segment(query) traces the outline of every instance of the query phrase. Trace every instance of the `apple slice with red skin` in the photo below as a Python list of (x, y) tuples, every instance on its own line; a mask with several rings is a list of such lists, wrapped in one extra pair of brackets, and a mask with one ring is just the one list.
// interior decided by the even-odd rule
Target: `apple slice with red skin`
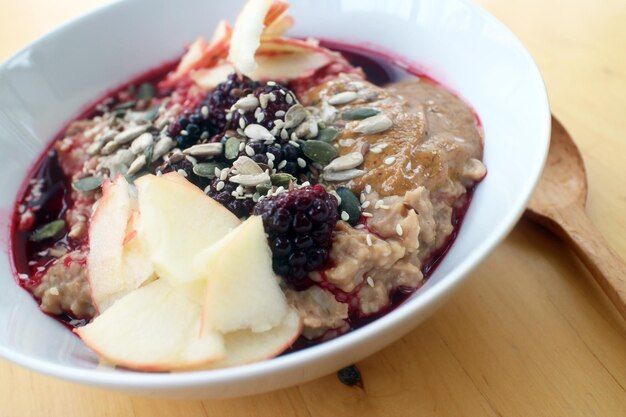
[(273, 273), (271, 253), (260, 216), (251, 216), (217, 243), (197, 255), (194, 261), (194, 269), (197, 279), (205, 279), (207, 284), (204, 302), (202, 327), (203, 331), (217, 331), (225, 333), (248, 329), (254, 332), (263, 332), (278, 326), (283, 320), (290, 308), (284, 294), (279, 285), (279, 278)]
[(211, 40), (207, 43), (204, 39), (199, 38), (193, 43), (192, 43), (174, 71), (168, 75), (166, 79), (160, 82), (159, 87), (164, 88), (171, 88), (179, 81), (194, 70), (201, 68), (213, 67), (221, 59), (225, 58), (229, 48), (232, 29), (228, 23), (223, 20), (219, 22)]
[(288, 3), (284, 1), (274, 1), (271, 5), (265, 17), (264, 22), (265, 27), (261, 35), (264, 38), (269, 38), (281, 36), (294, 24), (294, 19), (286, 13), (289, 7)]
[(190, 76), (197, 85), (207, 91), (214, 89), (219, 84), (227, 80), (228, 75), (229, 75), (235, 71), (234, 67), (230, 63), (223, 61), (212, 67), (199, 69), (191, 72)]
[(204, 283), (196, 282), (173, 286), (165, 280), (158, 279), (126, 295), (87, 325), (74, 330), (88, 346), (107, 361), (131, 369), (145, 371), (165, 371), (197, 368), (225, 358), (226, 354), (222, 336), (215, 332), (204, 332), (200, 337), (201, 299)]
[(177, 173), (170, 173), (162, 177), (146, 175), (134, 181), (138, 190), (139, 216), (138, 234), (149, 255), (154, 268), (160, 278), (168, 280), (174, 284), (188, 282), (194, 279), (191, 265), (196, 254), (212, 245), (221, 239), (229, 232), (241, 223), (236, 216)]
[(90, 251), (87, 259), (88, 279), (93, 302), (98, 312), (102, 313), (117, 300), (138, 287), (153, 276), (154, 272), (150, 264), (145, 261), (146, 255), (142, 246), (137, 244), (133, 239), (128, 239), (129, 233), (129, 226), (135, 210), (136, 202), (130, 197), (128, 184), (124, 177), (120, 175), (112, 182), (108, 181), (103, 184), (103, 195), (91, 220), (89, 232)]

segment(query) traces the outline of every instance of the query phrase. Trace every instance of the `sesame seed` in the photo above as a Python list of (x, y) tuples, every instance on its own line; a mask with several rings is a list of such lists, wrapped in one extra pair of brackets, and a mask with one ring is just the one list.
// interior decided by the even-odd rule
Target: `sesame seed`
[(306, 162), (305, 160), (301, 158), (297, 158), (297, 163), (300, 168), (305, 168), (306, 166)]
[(257, 123), (261, 123), (264, 119), (265, 118), (265, 114), (264, 113), (260, 113), (256, 118)]
[(361, 205), (362, 208), (364, 209), (369, 207), (370, 205), (370, 201), (366, 201), (368, 200), (364, 201)]
[(269, 160), (273, 160), (271, 161), (275, 160), (275, 155), (273, 153), (267, 152), (266, 155), (268, 159)]
[(368, 234), (366, 236), (366, 241), (368, 246), (372, 246), (372, 241), (371, 236), (372, 235)]
[(259, 116), (258, 115), (262, 113), (262, 109), (259, 107), (258, 106), (255, 110), (254, 114), (255, 118)]
[(376, 145), (382, 149), (385, 149), (388, 145), (387, 143), (383, 143)]
[(281, 134), (280, 132), (281, 139), (286, 140), (287, 140), (289, 136), (287, 131), (286, 129), (282, 129)]
[(209, 113), (209, 110), (207, 106), (202, 106), (201, 111), (201, 113), (204, 118), (208, 117)]
[[(269, 93), (268, 96), (269, 96), (269, 100), (273, 102), (277, 101), (276, 100), (276, 95), (273, 93)], [(290, 104), (290, 102), (291, 101), (287, 100), (287, 103)]]
[(56, 287), (52, 287), (49, 289), (49, 293), (55, 296), (58, 296), (60, 294), (58, 288)]
[(181, 130), (180, 133), (181, 135), (186, 136), (188, 135), (188, 132), (185, 130)]
[(342, 211), (341, 214), (341, 219), (344, 221), (348, 221), (349, 219), (349, 215), (346, 211)]
[(384, 201), (383, 200), (380, 200), (376, 201), (374, 208), (377, 209), (379, 209), (384, 203)]
[(367, 282), (370, 287), (374, 287), (374, 282), (371, 276), (368, 276), (366, 282), (367, 280)]
[(182, 169), (178, 169), (180, 170), (177, 170), (178, 174), (184, 177), (187, 177), (188, 175), (186, 171)]
[(243, 151), (246, 145), (244, 142), (241, 142), (239, 145), (239, 150), (240, 152)]
[(308, 181), (306, 181), (302, 183), (301, 186), (302, 187), (306, 187), (310, 186), (310, 182)]
[(361, 212), (362, 216), (370, 218), (373, 217), (373, 214), (368, 212), (362, 212), (362, 214)]
[(204, 193), (207, 194), (210, 192), (211, 188), (211, 184), (210, 184), (204, 188)]
[(239, 185), (240, 186), (237, 186), (236, 190), (239, 195), (243, 195), (244, 191), (243, 186)]
[(294, 141), (294, 142), (299, 139), (296, 133), (294, 132), (293, 131), (290, 137), (291, 141), (289, 142)]
[(284, 168), (286, 166), (287, 162), (288, 161), (284, 160), (280, 162), (277, 168), (280, 169)]
[(276, 84), (276, 82), (272, 81), (268, 81), (266, 84), (269, 86), (275, 86)]
[(390, 165), (394, 163), (396, 159), (396, 158), (392, 156), (393, 157), (389, 157), (384, 160), (384, 163), (388, 165)]
[(297, 148), (301, 147), (300, 146), (300, 144), (294, 140), (293, 139), (289, 141), (289, 145), (290, 144), (296, 147)]
[(239, 135), (240, 136), (244, 137), (246, 136), (243, 129), (239, 128), (236, 129), (238, 130), (236, 130)]
[(378, 147), (372, 147), (371, 149), (370, 147), (370, 152), (377, 154), (381, 153), (382, 151), (382, 149)]
[(227, 178), (228, 174), (228, 169), (223, 169), (220, 174), (220, 180), (224, 181)]
[(220, 180), (217, 184), (216, 186), (216, 190), (218, 191), (222, 191), (220, 190), (224, 189), (225, 185), (224, 181)]
[(245, 129), (246, 125), (246, 122), (244, 118), (240, 118), (239, 120), (239, 124), (240, 128)]
[(41, 266), (39, 267), (38, 267), (35, 269), (39, 272), (43, 272), (45, 269), (45, 267)]
[(214, 170), (215, 177), (219, 177), (218, 178), (221, 176), (221, 170), (220, 168), (216, 166)]
[(372, 188), (370, 184), (366, 184), (365, 188), (365, 192), (369, 194), (371, 192)]
[(247, 155), (251, 157), (255, 155), (253, 148), (248, 145), (245, 146), (245, 151)]
[(274, 168), (274, 164), (273, 160), (268, 158), (268, 162), (267, 164), (270, 168)]
[(287, 94), (285, 97), (285, 99), (288, 104), (292, 104), (293, 103), (293, 99), (291, 95), (292, 94)]
[(257, 192), (253, 194), (252, 199), (254, 203), (258, 202), (261, 197), (259, 193)]
[(360, 197), (360, 203), (366, 202), (365, 201), (366, 197), (365, 194), (361, 193), (359, 199)]
[(232, 118), (232, 113), (227, 113), (225, 117), (227, 121), (230, 121)]
[(402, 236), (403, 234), (403, 230), (401, 225), (399, 224), (397, 224), (396, 227), (396, 234), (397, 232), (398, 236)]
[(275, 111), (275, 116), (278, 117), (282, 117), (286, 114), (285, 111), (281, 110), (280, 110), (276, 112)]
[(380, 207), (380, 208), (384, 210), (388, 210), (390, 207), (387, 205), (382, 204)]

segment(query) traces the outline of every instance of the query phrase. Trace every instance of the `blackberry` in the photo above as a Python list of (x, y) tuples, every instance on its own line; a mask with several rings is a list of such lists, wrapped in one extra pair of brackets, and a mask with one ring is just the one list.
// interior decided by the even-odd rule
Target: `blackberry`
[(254, 210), (254, 214), (262, 216), (265, 230), (269, 237), (269, 243), (273, 256), (273, 268), (276, 273), (284, 277), (288, 283), (297, 288), (306, 282), (308, 272), (324, 268), (327, 262), (331, 245), (331, 235), (338, 219), (337, 199), (326, 191), (320, 184), (305, 187), (259, 201)]
[[(275, 121), (278, 120), (284, 121), (284, 115), (297, 101), (294, 94), (287, 88), (279, 84), (271, 82), (268, 84), (262, 84), (256, 87), (251, 94), (259, 100), (259, 105), (252, 109), (247, 110), (242, 113), (237, 109), (230, 111), (231, 119), (228, 124), (233, 130), (241, 127), (239, 119), (245, 120), (245, 125), (254, 124), (262, 125), (270, 131), (275, 127)], [(279, 143), (286, 143), (288, 139), (281, 139), (278, 130), (275, 135), (278, 139)]]
[(237, 192), (238, 184), (228, 181), (228, 179), (222, 180), (219, 178), (215, 178), (211, 181), (209, 189), (206, 192), (208, 195), (221, 204), (235, 215), (240, 218), (248, 217), (252, 212), (256, 204), (252, 198), (238, 198), (233, 196), (233, 192)]
[(359, 370), (355, 365), (351, 365), (338, 371), (337, 374), (338, 379), (345, 385), (350, 386), (358, 385), (362, 386), (362, 378)]
[(233, 73), (228, 76), (227, 80), (217, 85), (215, 89), (208, 95), (206, 102), (209, 111), (208, 118), (214, 127), (216, 133), (224, 131), (227, 124), (226, 115), (234, 103), (241, 98), (252, 92), (260, 84), (247, 77)]
[(207, 184), (207, 180), (196, 175), (193, 170), (194, 164), (183, 156), (182, 159), (180, 154), (171, 156), (167, 161), (165, 161), (155, 170), (164, 174), (171, 172), (177, 172), (181, 174), (184, 170), (185, 176), (192, 183), (201, 188), (205, 187)]
[[(287, 173), (298, 179), (302, 182), (311, 180), (308, 178), (301, 178), (301, 175), (308, 172), (307, 166), (302, 166), (298, 163), (298, 159), (305, 161), (305, 157), (300, 148), (288, 143), (281, 146), (280, 144), (264, 144), (261, 142), (248, 142), (246, 148), (239, 152), (239, 156), (248, 156), (257, 163), (274, 169), (280, 173)], [(267, 154), (273, 155), (271, 157)], [(271, 165), (269, 161), (271, 159)]]

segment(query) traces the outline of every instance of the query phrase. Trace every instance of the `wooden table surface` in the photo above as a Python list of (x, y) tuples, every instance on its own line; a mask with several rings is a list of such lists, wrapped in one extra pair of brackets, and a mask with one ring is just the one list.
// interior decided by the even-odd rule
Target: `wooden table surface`
[[(558, 239), (524, 219), (503, 242), (444, 307), (405, 338), (358, 364), (364, 378), (364, 389), (344, 387), (334, 375), (282, 391), (248, 398), (217, 401), (176, 401), (133, 397), (80, 386), (31, 372), (0, 360), (0, 417), (171, 416), (359, 416), (405, 415), (434, 416), (626, 416), (626, 326), (582, 265)], [(583, 152), (589, 175), (590, 190), (587, 208), (591, 218), (619, 255), (626, 259), (626, 0), (585, 1), (581, 0), (481, 0), (477, 1), (515, 31), (536, 59), (547, 83), (553, 111), (571, 132)], [(69, 18), (100, 4), (105, 0), (0, 0), (0, 61), (32, 39)]]

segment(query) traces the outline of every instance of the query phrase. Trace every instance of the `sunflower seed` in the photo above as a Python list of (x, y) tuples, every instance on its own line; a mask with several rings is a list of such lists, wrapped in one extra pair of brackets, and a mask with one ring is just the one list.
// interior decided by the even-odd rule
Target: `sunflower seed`
[(284, 128), (288, 129), (299, 125), (306, 119), (307, 113), (303, 106), (299, 104), (295, 104), (289, 108), (285, 115), (284, 120), (285, 121)]
[(184, 154), (196, 157), (212, 157), (217, 156), (222, 154), (224, 144), (220, 143), (208, 143), (204, 144), (198, 144), (184, 150)]
[(339, 131), (336, 129), (332, 127), (327, 127), (329, 128), (320, 129), (316, 138), (314, 139), (319, 140), (326, 142), (330, 142), (334, 141), (337, 136), (339, 135)]
[(229, 181), (246, 186), (256, 186), (260, 184), (270, 183), (271, 180), (269, 175), (265, 172), (255, 175), (251, 175), (241, 174), (235, 175), (229, 178)]
[(90, 155), (94, 155), (100, 152), (100, 151), (103, 147), (105, 143), (102, 141), (96, 141), (91, 144), (90, 144), (86, 150), (86, 152)]
[(252, 140), (273, 140), (274, 136), (263, 126), (258, 124), (251, 124), (245, 127), (244, 134)]
[(107, 143), (104, 146), (99, 152), (103, 155), (109, 155), (116, 151), (121, 145), (118, 143), (113, 141)]
[(308, 118), (303, 122), (296, 128), (295, 133), (298, 138), (302, 138), (311, 139), (317, 136), (319, 131), (317, 125), (317, 121), (311, 118)]
[(343, 171), (354, 168), (362, 164), (364, 160), (363, 155), (359, 152), (353, 152), (348, 154), (341, 156), (335, 159), (329, 164), (324, 168), (324, 172), (333, 171)]
[(379, 114), (381, 111), (375, 109), (369, 108), (356, 108), (344, 111), (341, 115), (344, 120), (360, 120), (368, 118)]
[(118, 144), (126, 144), (145, 132), (146, 132), (149, 127), (147, 124), (142, 126), (138, 126), (129, 128), (119, 133), (114, 137), (113, 141)]
[(143, 133), (133, 141), (129, 149), (136, 155), (140, 154), (153, 143), (154, 139), (152, 133)]
[(85, 177), (74, 182), (72, 185), (75, 190), (80, 191), (86, 192), (95, 190), (101, 187), (103, 182), (103, 178), (98, 176), (88, 176), (90, 177)]
[(324, 172), (322, 176), (325, 181), (332, 182), (341, 182), (350, 180), (361, 176), (367, 173), (363, 170), (357, 169), (351, 169), (347, 170), (335, 172), (335, 171)]
[(256, 97), (252, 95), (248, 95), (248, 96), (242, 98), (237, 101), (234, 105), (235, 108), (241, 109), (245, 111), (251, 111), (258, 107), (259, 105), (259, 99)]
[(250, 158), (246, 156), (240, 156), (233, 164), (233, 166), (237, 171), (238, 174), (249, 175), (257, 175), (263, 173), (263, 169), (254, 161)]
[(127, 172), (127, 175), (131, 176), (138, 172), (142, 169), (147, 165), (147, 157), (145, 154), (141, 154), (132, 162)]
[(336, 94), (328, 99), (328, 103), (332, 105), (342, 105), (347, 104), (357, 99), (358, 97), (357, 93), (352, 91), (347, 91)]
[(318, 163), (322, 165), (326, 165), (330, 163), (338, 154), (336, 149), (331, 145), (325, 142), (317, 140), (309, 140), (302, 143), (301, 147), (304, 155), (313, 161)]
[(176, 143), (173, 139), (166, 135), (162, 135), (155, 145), (154, 145), (152, 158), (151, 162), (155, 162), (169, 152), (173, 148), (175, 147)]
[(65, 220), (55, 220), (39, 228), (33, 232), (30, 236), (29, 240), (37, 242), (50, 238), (58, 236), (61, 232), (65, 230)]
[(368, 134), (374, 134), (382, 132), (392, 127), (393, 123), (390, 118), (383, 114), (380, 114), (375, 116), (369, 117), (359, 122), (354, 130), (359, 133)]

